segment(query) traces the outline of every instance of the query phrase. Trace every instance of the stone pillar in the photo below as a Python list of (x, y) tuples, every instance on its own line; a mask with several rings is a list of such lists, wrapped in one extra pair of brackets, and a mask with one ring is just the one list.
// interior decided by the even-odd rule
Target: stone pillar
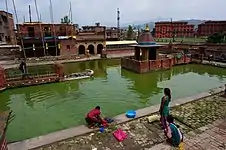
[(159, 53), (157, 48), (151, 48), (151, 51), (155, 51), (156, 55), (155, 57), (156, 59), (155, 60), (159, 59)]
[(202, 53), (200, 57), (201, 57), (200, 60), (202, 64), (204, 58), (202, 57), (204, 57)]
[(142, 61), (148, 60), (148, 49), (146, 48), (142, 48)]
[(134, 56), (135, 54), (135, 60), (140, 60), (140, 48), (139, 47), (135, 47), (135, 51)]
[(97, 55), (97, 46), (94, 46), (94, 55)]

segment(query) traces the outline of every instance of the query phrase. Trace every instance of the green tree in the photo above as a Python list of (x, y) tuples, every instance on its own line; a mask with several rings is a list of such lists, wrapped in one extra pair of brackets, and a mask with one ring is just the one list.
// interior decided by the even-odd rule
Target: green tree
[(226, 33), (220, 32), (222, 33), (216, 33), (212, 35), (210, 35), (207, 39), (207, 43), (225, 43), (226, 41)]
[(129, 40), (133, 39), (133, 35), (134, 33), (133, 28), (130, 24), (128, 27), (127, 34), (127, 39), (131, 39)]
[(64, 23), (69, 24), (71, 22), (68, 16), (67, 15), (62, 18), (61, 19), (61, 23)]

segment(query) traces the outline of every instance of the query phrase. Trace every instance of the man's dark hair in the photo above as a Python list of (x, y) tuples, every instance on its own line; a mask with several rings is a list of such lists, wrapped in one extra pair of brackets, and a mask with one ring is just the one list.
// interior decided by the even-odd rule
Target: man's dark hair
[(100, 106), (96, 106), (96, 108), (94, 108), (100, 110)]
[(170, 114), (167, 118), (167, 122), (170, 123), (174, 123), (174, 117), (171, 115)]

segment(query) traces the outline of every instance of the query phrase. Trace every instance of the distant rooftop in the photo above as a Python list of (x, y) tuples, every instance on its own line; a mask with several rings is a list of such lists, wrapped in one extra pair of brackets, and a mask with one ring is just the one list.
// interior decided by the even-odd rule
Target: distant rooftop
[(0, 10), (0, 14), (4, 14), (2, 13), (7, 14), (12, 15), (12, 14), (3, 10)]
[[(166, 24), (171, 23), (171, 21), (158, 21), (160, 22), (155, 22), (155, 24)], [(178, 23), (187, 24), (189, 22), (185, 21), (172, 21), (173, 24), (174, 23)]]
[(203, 24), (204, 24), (209, 23), (207, 24), (212, 23), (226, 23), (226, 20), (218, 20), (220, 21), (214, 20), (209, 20), (202, 23)]
[(106, 45), (124, 45), (137, 44), (137, 41), (132, 40), (134, 41), (129, 41), (125, 40), (123, 41), (106, 41)]
[[(16, 24), (19, 25), (35, 25), (39, 24), (46, 25), (52, 25), (52, 23), (48, 23), (40, 22), (36, 21), (38, 22), (27, 22)], [(74, 24), (70, 24), (60, 23), (54, 23), (54, 25), (69, 25), (74, 26)]]

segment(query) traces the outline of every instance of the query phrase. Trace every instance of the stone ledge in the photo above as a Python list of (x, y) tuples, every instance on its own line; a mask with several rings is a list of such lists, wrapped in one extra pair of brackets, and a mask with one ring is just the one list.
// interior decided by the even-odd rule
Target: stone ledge
[[(86, 127), (85, 125), (81, 125), (83, 126), (74, 127), (67, 129), (55, 132), (45, 135), (33, 138), (18, 142), (12, 143), (8, 145), (9, 150), (28, 150), (36, 148), (53, 143), (77, 136), (95, 131)], [(176, 100), (171, 102), (171, 107), (173, 107), (184, 104), (207, 97), (213, 95), (214, 95), (220, 92), (223, 92), (224, 89), (221, 87), (217, 88), (215, 88), (213, 93), (208, 92), (204, 92), (193, 96), (182, 98)], [(143, 117), (157, 112), (159, 108), (159, 104), (157, 105), (156, 105), (137, 110), (137, 115), (135, 119)], [(118, 124), (133, 120), (126, 117), (124, 113), (113, 118), (115, 119), (117, 124)]]

